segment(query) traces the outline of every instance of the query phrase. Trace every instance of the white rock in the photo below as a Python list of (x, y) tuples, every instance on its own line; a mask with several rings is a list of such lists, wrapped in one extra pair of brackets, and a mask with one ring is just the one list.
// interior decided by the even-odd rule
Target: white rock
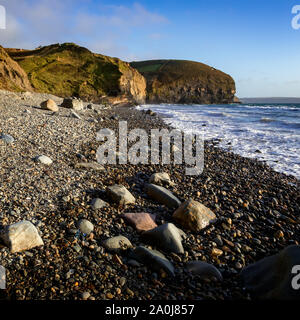
[(89, 292), (83, 292), (82, 295), (82, 299), (85, 300), (86, 300), (91, 296)]
[(169, 174), (165, 172), (159, 172), (161, 173), (156, 173), (152, 174), (149, 180), (149, 183), (157, 184), (158, 185), (162, 184), (169, 185), (174, 185), (174, 184), (171, 180)]
[(75, 111), (71, 110), (71, 113), (74, 118), (81, 119), (81, 118)]
[(43, 164), (47, 165), (51, 165), (53, 162), (48, 156), (42, 155), (40, 157), (39, 155), (36, 159), (36, 161), (37, 161)]
[(7, 246), (9, 246), (12, 253), (28, 250), (35, 247), (44, 245), (43, 241), (40, 236), (35, 226), (30, 222), (25, 220), (8, 226), (1, 231), (0, 237)]
[(83, 220), (80, 220), (78, 226), (80, 230), (83, 234), (89, 235), (94, 229), (94, 225), (89, 221), (85, 219), (81, 219)]

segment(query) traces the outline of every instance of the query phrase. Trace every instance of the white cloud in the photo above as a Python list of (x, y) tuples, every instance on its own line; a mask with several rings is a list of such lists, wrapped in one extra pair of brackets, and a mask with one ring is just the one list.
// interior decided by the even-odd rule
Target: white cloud
[(75, 42), (81, 45), (84, 45), (93, 51), (109, 55), (118, 56), (124, 59), (131, 60), (134, 55), (132, 51), (129, 47), (128, 40), (134, 38), (137, 33), (144, 34), (144, 38), (150, 41), (155, 40), (155, 36), (149, 37), (150, 33), (158, 35), (158, 33), (152, 31), (168, 23), (167, 18), (155, 12), (151, 12), (138, 3), (128, 6), (120, 6), (100, 4), (91, 11), (89, 5), (93, 4), (88, 0), (28, 0), (24, 1), (16, 0), (2, 0), (1, 2), (6, 7), (7, 13), (7, 30), (0, 30), (0, 44), (6, 47), (14, 47), (31, 49), (41, 45), (45, 45), (60, 42)]

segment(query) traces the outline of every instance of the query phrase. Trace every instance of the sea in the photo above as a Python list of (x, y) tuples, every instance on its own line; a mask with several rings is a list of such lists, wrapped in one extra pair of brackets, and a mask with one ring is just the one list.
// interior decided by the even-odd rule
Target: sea
[(143, 110), (150, 109), (162, 116), (165, 122), (170, 125), (185, 132), (203, 135), (205, 140), (214, 141), (218, 141), (218, 147), (238, 154), (245, 157), (258, 159), (265, 162), (276, 171), (295, 176), (298, 179), (300, 179), (300, 104), (239, 104), (217, 105), (179, 105), (169, 104), (149, 105), (139, 105), (136, 109)]

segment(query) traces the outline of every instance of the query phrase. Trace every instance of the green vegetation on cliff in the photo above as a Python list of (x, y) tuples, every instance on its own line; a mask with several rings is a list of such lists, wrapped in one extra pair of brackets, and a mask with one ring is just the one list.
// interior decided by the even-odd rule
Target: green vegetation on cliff
[[(67, 96), (77, 96), (86, 99), (95, 100), (105, 96), (116, 97), (124, 94), (131, 97), (135, 100), (143, 99), (145, 95), (145, 89), (143, 83), (145, 87), (145, 81), (141, 75), (127, 63), (115, 58), (93, 53), (87, 49), (72, 43), (67, 43), (63, 44), (56, 44), (39, 48), (35, 50), (28, 50), (6, 49), (11, 58), (18, 62), (20, 66), (24, 69), (35, 91), (49, 93), (64, 97)], [(133, 79), (141, 82), (140, 92), (136, 92), (129, 86), (123, 84), (129, 82)], [(124, 73), (128, 79), (124, 80)]]
[(230, 76), (216, 69), (201, 63), (197, 62), (182, 60), (149, 60), (151, 61), (132, 62), (131, 65), (144, 75), (147, 81), (147, 101), (151, 103), (159, 103), (163, 102), (172, 103), (230, 103), (233, 101), (235, 92), (235, 82)]

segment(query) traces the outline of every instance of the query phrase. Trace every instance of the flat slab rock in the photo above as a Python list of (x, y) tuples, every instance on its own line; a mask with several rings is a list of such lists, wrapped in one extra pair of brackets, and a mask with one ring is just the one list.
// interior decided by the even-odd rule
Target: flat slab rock
[(224, 280), (223, 279), (223, 277), (221, 273), (214, 265), (207, 263), (203, 261), (191, 261), (189, 262), (188, 262), (186, 267), (188, 271), (203, 278), (209, 278), (213, 277), (220, 281)]
[(106, 189), (108, 195), (112, 200), (112, 201), (120, 205), (133, 204), (135, 203), (135, 199), (134, 197), (124, 186), (120, 185), (115, 185), (108, 187), (107, 190)]
[(130, 240), (125, 237), (121, 235), (119, 236), (114, 237), (104, 240), (102, 243), (103, 247), (112, 252), (119, 252), (123, 250), (125, 250), (132, 247)]
[(35, 226), (30, 222), (25, 220), (8, 226), (4, 228), (4, 229), (0, 231), (0, 237), (5, 244), (9, 247), (12, 253), (19, 252), (30, 249), (35, 247), (44, 245), (43, 241), (40, 236)]
[(293, 272), (293, 268), (300, 265), (300, 245), (291, 245), (282, 250), (278, 254), (267, 257), (246, 267), (241, 271), (240, 276), (246, 289), (250, 291), (256, 298), (261, 299), (290, 300), (300, 300), (300, 290), (293, 289), (293, 285), (299, 285), (299, 279), (295, 276), (299, 275), (299, 271)]
[(157, 227), (154, 229), (144, 232), (141, 237), (146, 242), (156, 246), (160, 248), (169, 253), (171, 252), (178, 253), (185, 253), (182, 244), (182, 238), (181, 234), (182, 234), (179, 230), (174, 224), (170, 223), (166, 223)]
[(140, 213), (124, 213), (122, 216), (127, 222), (135, 228), (138, 232), (147, 231), (157, 227), (157, 225), (155, 222), (156, 216), (157, 215), (148, 213), (142, 212)]
[(189, 199), (180, 205), (180, 207), (175, 211), (173, 215), (173, 219), (185, 228), (196, 232), (201, 230), (206, 227), (212, 222), (216, 219), (215, 214), (208, 208), (202, 204), (192, 199)]
[(167, 207), (172, 209), (177, 208), (180, 206), (181, 202), (176, 196), (174, 196), (172, 192), (165, 188), (164, 187), (153, 184), (150, 184), (146, 185), (146, 191), (149, 197), (157, 201), (162, 204), (166, 205)]
[(105, 169), (102, 165), (96, 162), (80, 162), (75, 164), (75, 168), (79, 168), (88, 169), (99, 171), (104, 171)]
[(174, 270), (174, 266), (172, 264), (163, 254), (158, 251), (149, 249), (143, 246), (140, 246), (135, 248), (131, 255), (133, 259), (134, 259), (141, 263), (158, 272), (162, 269), (166, 271), (166, 273), (170, 275), (171, 276), (175, 276)]

